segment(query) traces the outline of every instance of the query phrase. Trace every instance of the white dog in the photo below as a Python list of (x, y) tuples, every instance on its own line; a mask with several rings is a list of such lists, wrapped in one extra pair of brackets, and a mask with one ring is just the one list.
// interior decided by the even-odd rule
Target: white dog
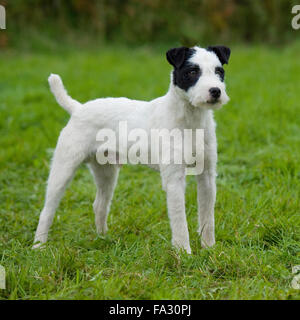
[[(202, 247), (211, 246), (215, 243), (214, 228), (214, 207), (216, 195), (216, 189), (215, 180), (216, 176), (217, 146), (215, 132), (215, 124), (212, 110), (219, 108), (229, 101), (225, 89), (223, 64), (227, 63), (230, 55), (230, 49), (223, 46), (215, 46), (206, 48), (195, 47), (191, 48), (183, 47), (171, 49), (166, 54), (168, 61), (174, 68), (171, 74), (171, 81), (168, 92), (163, 96), (149, 102), (132, 100), (125, 98), (108, 98), (98, 99), (82, 104), (72, 99), (64, 89), (62, 81), (58, 75), (50, 75), (49, 82), (51, 89), (59, 104), (70, 113), (71, 117), (67, 125), (60, 134), (52, 163), (47, 188), (45, 204), (41, 214), (34, 241), (36, 247), (46, 242), (49, 229), (52, 223), (54, 215), (67, 184), (80, 164), (84, 161), (88, 162), (97, 186), (97, 192), (93, 207), (95, 214), (95, 222), (98, 233), (105, 233), (107, 229), (107, 218), (120, 166), (111, 164), (101, 165), (96, 161), (96, 153), (99, 143), (96, 139), (97, 132), (103, 128), (108, 128), (117, 132), (119, 121), (127, 121), (129, 129), (141, 128), (148, 131), (153, 128), (183, 129), (204, 129), (204, 169), (201, 175), (197, 175), (199, 231)], [(171, 164), (158, 164), (161, 176), (163, 188), (167, 194), (167, 203), (172, 233), (172, 244), (191, 253), (188, 229), (185, 211), (185, 180), (186, 164)]]

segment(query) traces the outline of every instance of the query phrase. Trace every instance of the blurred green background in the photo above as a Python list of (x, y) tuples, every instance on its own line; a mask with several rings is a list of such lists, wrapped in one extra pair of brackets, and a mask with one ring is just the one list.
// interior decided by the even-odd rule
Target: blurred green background
[(77, 42), (95, 44), (95, 41), (125, 43), (123, 44), (167, 43), (180, 43), (186, 45), (192, 45), (202, 43), (213, 43), (260, 42), (278, 45), (294, 40), (297, 36), (297, 32), (291, 28), (291, 8), (300, 1), (276, 0), (191, 0), (186, 1), (178, 0), (70, 0), (66, 1), (58, 0), (0, 0), (7, 10), (7, 30), (0, 33), (0, 47), (10, 47), (18, 45), (33, 46), (37, 41), (41, 45), (48, 46), (50, 41)]

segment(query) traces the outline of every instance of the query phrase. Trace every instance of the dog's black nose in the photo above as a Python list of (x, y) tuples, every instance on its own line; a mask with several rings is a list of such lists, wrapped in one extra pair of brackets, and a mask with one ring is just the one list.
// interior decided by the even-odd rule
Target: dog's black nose
[(221, 90), (217, 87), (213, 87), (209, 89), (209, 91), (211, 95), (214, 99), (218, 99), (219, 98), (221, 94)]

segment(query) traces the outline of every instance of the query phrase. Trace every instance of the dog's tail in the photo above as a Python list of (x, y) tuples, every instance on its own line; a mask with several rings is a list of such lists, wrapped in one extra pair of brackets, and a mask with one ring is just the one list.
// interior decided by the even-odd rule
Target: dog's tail
[(71, 114), (78, 109), (82, 107), (82, 104), (75, 100), (70, 97), (65, 89), (62, 81), (59, 75), (53, 74), (51, 74), (48, 79), (49, 84), (50, 88), (56, 99), (59, 105), (61, 105), (67, 112)]

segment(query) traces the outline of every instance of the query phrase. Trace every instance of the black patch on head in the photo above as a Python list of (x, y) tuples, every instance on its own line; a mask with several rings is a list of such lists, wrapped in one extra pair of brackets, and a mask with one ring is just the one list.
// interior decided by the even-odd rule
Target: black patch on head
[(186, 47), (182, 47), (178, 48), (174, 48), (167, 51), (166, 56), (169, 63), (174, 67), (173, 74), (173, 83), (177, 86), (186, 91), (192, 86), (196, 83), (201, 75), (201, 71), (198, 65), (190, 63), (189, 60), (193, 55), (196, 51), (195, 49), (191, 49)]
[(224, 46), (210, 46), (206, 49), (209, 51), (211, 51), (215, 53), (219, 59), (222, 65), (224, 64), (228, 64), (228, 62), (230, 55), (231, 51), (228, 47)]

